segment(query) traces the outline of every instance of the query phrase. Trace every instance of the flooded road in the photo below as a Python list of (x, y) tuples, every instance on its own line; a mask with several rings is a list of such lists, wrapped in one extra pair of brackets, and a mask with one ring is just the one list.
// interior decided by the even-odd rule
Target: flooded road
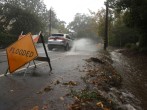
[[(1, 88), (0, 97), (0, 110), (54, 110), (66, 110), (68, 106), (68, 105), (72, 100), (69, 101), (69, 99), (65, 98), (66, 94), (70, 94), (71, 89), (75, 88), (77, 90), (85, 87), (81, 78), (86, 74), (80, 70), (84, 69), (83, 65), (85, 64), (85, 60), (97, 52), (96, 50), (91, 51), (87, 50), (82, 50), (83, 46), (84, 48), (87, 46), (79, 45), (74, 49), (70, 51), (68, 51), (53, 49), (53, 51), (48, 51), (48, 54), (51, 60), (52, 67), (53, 69), (51, 73), (49, 68), (48, 63), (37, 61), (35, 61), (37, 68), (31, 67), (27, 70), (25, 77), (24, 74), (26, 68), (25, 66), (21, 68), (13, 74), (7, 74), (7, 76), (3, 75), (8, 66), (7, 62), (5, 63), (2, 61), (7, 61), (7, 58), (5, 52), (0, 51), (0, 84), (1, 82), (0, 90)], [(36, 47), (40, 56), (45, 56), (44, 49), (40, 46)], [(77, 86), (71, 87), (67, 84), (70, 82), (76, 82)], [(33, 66), (33, 64), (30, 65)]]
[(114, 51), (112, 52), (111, 53), (111, 57), (114, 62), (113, 64), (116, 69), (121, 75), (123, 79), (122, 86), (123, 89), (127, 91), (138, 99), (138, 101), (131, 102), (135, 105), (138, 106), (140, 106), (143, 110), (147, 110), (147, 73), (147, 57), (145, 56), (140, 56), (136, 55), (126, 56), (121, 53), (118, 51)]
[[(38, 64), (36, 69), (34, 68), (29, 68), (25, 77), (23, 77), (25, 70), (17, 72), (13, 75), (9, 75), (5, 78), (2, 74), (7, 66), (6, 62), (2, 62), (6, 60), (6, 58), (1, 51), (0, 76), (1, 89), (0, 96), (1, 99), (0, 104), (0, 110), (7, 110), (11, 108), (11, 110), (27, 110), (36, 107), (42, 108), (47, 107), (47, 110), (66, 110), (69, 104), (73, 102), (65, 96), (70, 93), (71, 88), (76, 90), (83, 89), (85, 85), (82, 79), (86, 74), (83, 70), (85, 70), (85, 59), (92, 58), (90, 57), (95, 56), (102, 53), (96, 49), (100, 49), (100, 47), (94, 48), (97, 45), (91, 45), (88, 40), (80, 40), (80, 46), (77, 41), (76, 44), (71, 50), (66, 52), (61, 50), (47, 51), (50, 57), (53, 70), (50, 74), (49, 67), (47, 63), (35, 62)], [(116, 69), (119, 74), (121, 74), (123, 80), (122, 83), (122, 88), (120, 91), (122, 95), (133, 99), (128, 100), (130, 103), (127, 102), (127, 99), (124, 99), (124, 105), (127, 105), (125, 110), (147, 110), (147, 74), (146, 76), (147, 70), (146, 66), (147, 64), (147, 60), (145, 56), (140, 57), (134, 56), (126, 56), (118, 51), (110, 51), (110, 56), (113, 61), (113, 65)], [(76, 82), (77, 86), (71, 87), (67, 85), (63, 85), (72, 81)], [(45, 55), (41, 47), (37, 47), (38, 52), (40, 56), (45, 56)], [(129, 106), (132, 105), (133, 107)], [(136, 109), (132, 108), (135, 107)]]

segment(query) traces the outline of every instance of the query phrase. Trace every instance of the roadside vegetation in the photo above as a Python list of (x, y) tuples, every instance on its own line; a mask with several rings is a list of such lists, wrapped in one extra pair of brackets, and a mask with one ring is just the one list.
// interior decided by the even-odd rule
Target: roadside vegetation
[[(28, 32), (32, 32), (33, 34), (37, 34), (41, 31), (45, 34), (45, 38), (46, 40), (48, 36), (48, 32), (50, 13), (49, 15), (50, 10), (47, 10), (46, 6), (42, 1), (42, 0), (2, 0), (0, 2), (0, 46), (4, 48), (5, 47), (9, 45), (11, 43), (17, 40), (19, 35), (23, 32), (23, 34), (27, 34)], [(67, 32), (67, 30), (65, 27), (65, 22), (58, 19), (57, 18), (55, 13), (53, 9), (51, 9), (52, 28), (59, 29), (61, 33), (62, 32)]]
[[(146, 0), (121, 0), (108, 0), (109, 6), (109, 19), (108, 26), (109, 44), (111, 46), (124, 48), (122, 47), (126, 47), (140, 52), (146, 52), (147, 50), (147, 31), (146, 33), (147, 25), (147, 17), (146, 19), (147, 10), (146, 12), (147, 4)], [(102, 39), (104, 38), (105, 26), (105, 13), (106, 13), (105, 9), (100, 9), (102, 10), (98, 10), (98, 12), (91, 12), (90, 10), (90, 15), (79, 14), (79, 13), (75, 15), (75, 17), (74, 21), (69, 24), (69, 29), (73, 30), (77, 35), (77, 37), (81, 37), (88, 36), (92, 37), (97, 36), (101, 37)]]
[[(101, 9), (96, 12), (91, 12), (93, 11), (89, 10), (90, 15), (79, 13), (76, 14), (74, 20), (67, 24), (56, 17), (56, 14), (53, 8), (50, 10), (47, 10), (46, 5), (40, 0), (18, 0), (1, 0), (0, 3), (0, 35), (3, 37), (0, 37), (0, 44), (1, 46), (5, 45), (9, 45), (11, 41), (12, 42), (17, 39), (18, 35), (23, 31), (24, 34), (31, 32), (34, 34), (38, 34), (41, 30), (45, 35), (47, 39), (48, 36), (50, 12), (51, 11), (51, 20), (52, 28), (64, 33), (70, 33), (77, 38), (85, 37), (87, 38), (91, 38), (98, 42), (103, 42), (104, 35), (105, 25), (105, 9)], [(109, 4), (109, 30), (108, 28), (109, 34), (109, 45), (117, 47), (127, 47), (142, 52), (146, 52), (147, 50), (147, 31), (146, 33), (147, 25), (147, 16), (146, 18), (147, 10), (146, 12), (147, 5), (147, 1), (145, 0), (112, 0), (108, 0)], [(7, 41), (7, 36), (10, 36), (8, 35), (13, 36), (15, 37)], [(5, 33), (6, 37), (2, 35), (4, 35)]]

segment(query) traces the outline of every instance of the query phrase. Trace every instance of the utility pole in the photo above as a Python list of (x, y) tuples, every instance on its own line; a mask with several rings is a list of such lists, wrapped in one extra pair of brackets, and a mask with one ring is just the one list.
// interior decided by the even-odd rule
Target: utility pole
[(51, 8), (50, 7), (49, 16), (49, 38), (51, 35), (51, 29), (52, 27), (51, 24), (52, 26), (51, 21), (52, 23), (51, 16), (52, 16), (51, 12)]
[(105, 2), (106, 7), (106, 11), (105, 22), (105, 30), (104, 43), (104, 50), (106, 50), (108, 46), (108, 0)]

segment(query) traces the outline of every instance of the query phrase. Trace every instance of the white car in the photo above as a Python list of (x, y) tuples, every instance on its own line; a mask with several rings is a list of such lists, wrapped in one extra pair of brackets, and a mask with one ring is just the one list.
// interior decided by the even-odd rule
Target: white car
[(48, 49), (51, 50), (54, 48), (62, 47), (65, 49), (63, 50), (67, 50), (65, 51), (69, 50), (70, 47), (71, 49), (72, 44), (72, 40), (70, 36), (68, 34), (58, 33), (56, 34), (51, 34), (51, 35), (48, 39)]

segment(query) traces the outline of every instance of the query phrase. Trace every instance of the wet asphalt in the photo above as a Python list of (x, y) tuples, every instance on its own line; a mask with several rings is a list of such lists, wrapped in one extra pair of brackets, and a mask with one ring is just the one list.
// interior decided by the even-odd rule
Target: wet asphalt
[[(0, 110), (29, 110), (37, 108), (40, 110), (66, 110), (68, 106), (68, 104), (72, 102), (73, 101), (65, 98), (64, 98), (70, 91), (72, 88), (76, 89), (80, 89), (84, 87), (81, 77), (85, 75), (85, 73), (81, 71), (84, 70), (85, 60), (83, 59), (86, 59), (96, 54), (96, 51), (77, 51), (79, 50), (71, 51), (65, 51), (56, 49), (52, 51), (48, 51), (48, 54), (50, 58), (52, 67), (53, 69), (51, 73), (50, 70), (49, 66), (47, 62), (35, 61), (37, 67), (36, 69), (31, 61), (31, 63), (30, 68), (26, 69), (27, 64), (12, 74), (7, 73), (7, 76), (3, 76), (8, 67), (7, 58), (5, 51), (0, 51), (0, 103)], [(72, 87), (67, 86), (63, 85), (63, 83), (68, 82), (71, 81), (77, 82), (78, 86)], [(40, 57), (41, 56), (45, 56), (45, 53), (42, 47), (37, 47), (37, 49)], [(25, 70), (26, 72), (25, 76), (24, 77)]]

